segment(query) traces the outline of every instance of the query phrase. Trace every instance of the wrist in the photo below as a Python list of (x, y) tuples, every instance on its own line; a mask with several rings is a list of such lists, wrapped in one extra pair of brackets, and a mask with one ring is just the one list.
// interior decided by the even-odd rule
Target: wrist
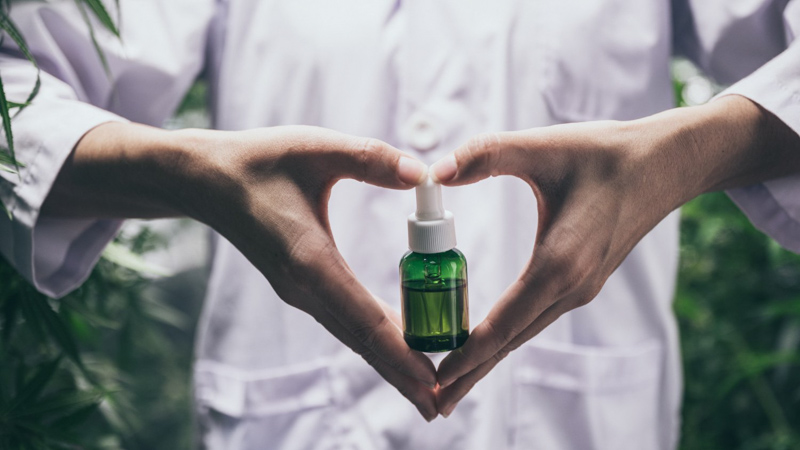
[(210, 157), (209, 145), (205, 143), (213, 132), (207, 132), (209, 136), (201, 135), (205, 130), (169, 131), (132, 123), (107, 122), (86, 132), (63, 165), (42, 208), (42, 214), (59, 217), (131, 218), (150, 218), (186, 215), (198, 218), (204, 190), (208, 184), (205, 180), (215, 177), (215, 165)]
[[(116, 189), (121, 200), (128, 200), (168, 216), (195, 216), (198, 192), (202, 187), (203, 166), (208, 165), (203, 140), (199, 134), (202, 130), (167, 130), (136, 124), (121, 124), (115, 129), (108, 126), (99, 137), (95, 134), (90, 137), (101, 141), (92, 143), (94, 149), (99, 149), (108, 161), (92, 171), (99, 173), (105, 168), (106, 184)], [(125, 216), (134, 217), (139, 215), (135, 209)]]
[(723, 97), (705, 105), (674, 109), (624, 124), (629, 141), (634, 143), (634, 159), (638, 161), (642, 172), (663, 193), (669, 196), (674, 208), (705, 192), (715, 191), (750, 184), (777, 176), (786, 169), (780, 165), (781, 154), (780, 145), (769, 138), (773, 124), (768, 113), (746, 98), (732, 95)]
[(682, 128), (676, 132), (676, 142), (681, 143), (691, 141), (691, 151), (686, 151), (677, 146), (672, 150), (677, 156), (682, 153), (686, 155), (687, 165), (693, 168), (694, 188), (693, 197), (706, 192), (717, 191), (745, 183), (751, 175), (764, 172), (763, 166), (766, 161), (762, 160), (769, 152), (763, 148), (767, 123), (767, 118), (763, 110), (750, 100), (740, 96), (731, 95), (723, 97), (699, 107), (679, 109), (684, 114)]
[(242, 181), (230, 159), (231, 152), (219, 152), (232, 144), (226, 141), (227, 132), (199, 129), (183, 129), (168, 132), (161, 148), (151, 154), (152, 162), (159, 174), (159, 179), (163, 180), (162, 187), (164, 198), (170, 208), (215, 228), (225, 222), (219, 218), (228, 217), (237, 202), (244, 199)]
[(154, 171), (151, 155), (154, 149), (161, 147), (160, 142), (166, 132), (155, 128), (130, 123), (108, 122), (94, 127), (84, 134), (65, 161), (42, 207), (42, 214), (55, 217), (94, 218), (119, 218), (140, 217), (147, 218), (177, 215), (157, 194), (159, 181), (158, 171)]

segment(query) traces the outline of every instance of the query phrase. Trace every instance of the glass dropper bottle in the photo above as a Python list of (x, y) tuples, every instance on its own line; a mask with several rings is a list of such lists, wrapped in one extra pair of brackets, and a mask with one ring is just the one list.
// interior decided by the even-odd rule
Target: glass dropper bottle
[(417, 210), (408, 217), (409, 251), (401, 258), (400, 265), (404, 335), (405, 340), (412, 349), (424, 352), (441, 352), (453, 350), (464, 344), (469, 334), (467, 279), (467, 265), (465, 256), (457, 249), (453, 214), (442, 207), (441, 186), (429, 178), (416, 188)]

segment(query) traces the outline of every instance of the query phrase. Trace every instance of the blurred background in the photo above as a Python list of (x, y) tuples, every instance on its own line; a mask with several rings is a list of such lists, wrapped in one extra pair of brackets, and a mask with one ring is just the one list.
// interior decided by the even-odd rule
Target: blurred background
[[(16, 448), (191, 449), (192, 427), (190, 370), (195, 327), (200, 312), (207, 273), (206, 229), (190, 220), (161, 220), (128, 222), (81, 289), (56, 302), (37, 293), (0, 257), (0, 449)], [(723, 193), (711, 193), (689, 202), (682, 210), (680, 270), (674, 308), (680, 324), (685, 380), (681, 449), (800, 449), (800, 256), (786, 251), (754, 228)], [(705, 103), (720, 89), (684, 60), (672, 64), (677, 103), (683, 106)], [(170, 128), (207, 127), (206, 84), (200, 79), (188, 94), (176, 116), (164, 125)]]

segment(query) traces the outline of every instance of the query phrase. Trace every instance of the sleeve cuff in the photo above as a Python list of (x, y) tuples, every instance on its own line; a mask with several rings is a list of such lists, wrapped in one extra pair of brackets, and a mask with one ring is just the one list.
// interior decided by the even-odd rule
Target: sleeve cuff
[(13, 220), (0, 213), (0, 250), (13, 266), (41, 292), (52, 297), (61, 297), (77, 287), (87, 278), (105, 246), (114, 237), (122, 222), (115, 220), (95, 220), (39, 218), (40, 210), (63, 164), (83, 135), (100, 124), (113, 121), (123, 122), (127, 120), (116, 115), (79, 101), (58, 99), (32, 105), (20, 114), (13, 123), (18, 157), (25, 165), (19, 176), (3, 174), (7, 182), (0, 184), (0, 197), (13, 216)]
[[(769, 235), (784, 247), (796, 253), (800, 253), (800, 175), (795, 175), (743, 188), (728, 190), (727, 194), (740, 208), (757, 228)], [(752, 74), (719, 94), (716, 98), (726, 95), (735, 94), (743, 96), (757, 103), (780, 119), (800, 136), (800, 42), (796, 41), (788, 49)]]
[(760, 105), (780, 119), (800, 136), (800, 41), (797, 41), (781, 54), (747, 77), (729, 87), (715, 97), (715, 99), (726, 95), (737, 94), (745, 97)]
[(747, 187), (729, 190), (727, 194), (749, 219), (754, 226), (774, 239), (783, 247), (793, 252), (800, 254), (800, 176), (793, 176)]

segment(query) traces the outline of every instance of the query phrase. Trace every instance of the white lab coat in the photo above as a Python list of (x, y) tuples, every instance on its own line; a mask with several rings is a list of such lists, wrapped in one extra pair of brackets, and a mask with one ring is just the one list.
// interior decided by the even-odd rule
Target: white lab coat
[[(800, 45), (796, 44), (754, 74), (749, 73), (783, 51), (800, 30), (800, 2), (745, 0), (624, 1), (616, 0), (523, 1), (425, 0), (356, 2), (352, 0), (142, 0), (122, 2), (122, 44), (98, 30), (112, 67), (113, 84), (105, 76), (72, 1), (14, 4), (13, 15), (46, 73), (39, 99), (13, 122), (19, 158), (27, 164), (20, 180), (4, 174), (0, 195), (16, 214), (14, 223), (0, 217), (0, 250), (40, 291), (59, 297), (81, 283), (120, 223), (112, 220), (60, 220), (39, 218), (39, 209), (61, 165), (80, 136), (99, 123), (126, 119), (156, 125), (163, 124), (205, 64), (211, 81), (215, 127), (232, 130), (284, 124), (312, 124), (385, 140), (430, 164), (479, 132), (522, 129), (571, 121), (638, 118), (674, 106), (668, 65), (672, 53), (683, 52), (726, 82), (738, 82), (729, 90), (752, 98), (800, 132)], [(194, 384), (201, 443), (209, 448), (506, 449), (672, 449), (678, 440), (681, 385), (678, 340), (671, 306), (678, 254), (678, 215), (672, 213), (638, 244), (591, 304), (567, 314), (503, 361), (463, 399), (451, 417), (427, 424), (407, 401), (361, 360), (305, 314), (282, 303), (265, 279), (224, 238), (215, 239), (212, 275), (198, 333)], [(455, 213), (459, 247), (470, 260), (471, 322), (477, 324), (530, 256), (536, 223), (535, 200), (525, 183), (504, 177), (445, 191), (445, 206)], [(334, 187), (330, 210), (333, 232), (342, 254), (367, 288), (397, 307), (399, 300), (397, 263), (406, 248), (406, 216), (413, 208), (413, 195), (346, 181)], [(757, 224), (789, 248), (800, 251), (800, 178), (793, 177), (734, 191), (732, 195)], [(0, 70), (12, 100), (22, 100), (32, 85), (33, 69), (8, 51), (0, 58)]]

